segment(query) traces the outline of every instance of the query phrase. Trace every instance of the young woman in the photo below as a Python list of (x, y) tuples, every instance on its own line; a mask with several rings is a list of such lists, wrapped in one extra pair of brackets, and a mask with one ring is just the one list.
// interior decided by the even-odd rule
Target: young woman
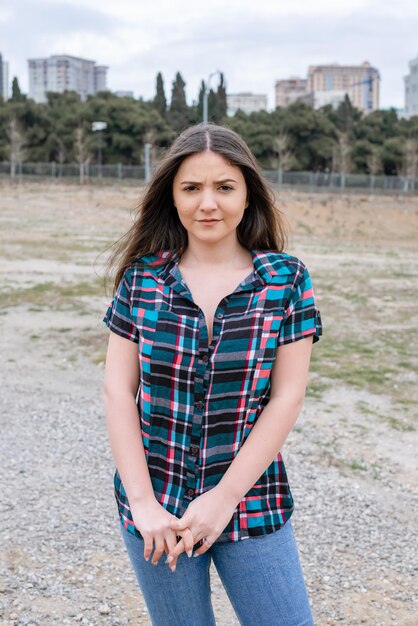
[(280, 451), (303, 405), (312, 345), (322, 333), (320, 314), (316, 306), (309, 271), (300, 259), (286, 254), (284, 221), (248, 147), (233, 130), (210, 124), (200, 124), (184, 131), (176, 140), (152, 178), (142, 201), (136, 222), (119, 243), (111, 262), (116, 269), (115, 296), (103, 319), (111, 330), (105, 370), (105, 408), (110, 442), (117, 469), (114, 482), (122, 535), (154, 626), (213, 626), (215, 622), (210, 595), (209, 567), (212, 559), (241, 624), (248, 626), (307, 625), (313, 621), (290, 518), (294, 504)]

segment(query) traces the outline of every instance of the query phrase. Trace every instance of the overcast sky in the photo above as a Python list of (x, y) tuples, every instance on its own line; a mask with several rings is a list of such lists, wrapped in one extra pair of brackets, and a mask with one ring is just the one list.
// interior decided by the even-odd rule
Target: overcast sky
[(366, 59), (381, 72), (381, 107), (404, 107), (404, 77), (408, 72), (408, 61), (418, 56), (418, 2), (413, 0), (297, 0), (286, 2), (275, 0), (132, 0), (0, 0), (0, 52), (9, 63), (11, 77), (17, 74), (23, 92), (28, 90), (27, 59), (58, 54), (81, 56), (109, 66), (108, 87), (112, 90), (132, 90), (136, 97), (153, 98), (157, 71), (162, 71), (168, 100), (176, 71), (180, 71), (186, 83), (187, 96), (190, 104), (197, 98), (200, 82), (217, 69), (224, 72), (229, 93), (244, 91), (267, 94), (270, 108), (274, 107), (274, 82), (292, 75), (306, 77), (308, 65), (335, 62), (342, 64), (360, 64)]

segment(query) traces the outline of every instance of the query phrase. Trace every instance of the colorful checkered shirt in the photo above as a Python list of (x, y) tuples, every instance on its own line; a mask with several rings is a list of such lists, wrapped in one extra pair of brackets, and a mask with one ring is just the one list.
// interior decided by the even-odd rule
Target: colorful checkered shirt
[[(312, 335), (315, 343), (322, 333), (320, 311), (316, 308), (310, 275), (302, 261), (285, 253), (252, 250), (253, 270), (231, 294), (222, 299), (215, 311), (212, 342), (208, 346), (208, 331), (203, 311), (196, 305), (180, 273), (178, 256), (167, 262), (167, 252), (144, 256), (126, 270), (103, 320), (112, 331), (138, 344), (140, 375), (137, 403), (144, 448), (155, 495), (160, 504), (173, 515), (181, 517), (193, 499), (215, 486), (225, 473), (269, 400), (270, 378), (277, 347)], [(280, 528), (292, 514), (294, 505), (282, 456), (279, 451), (275, 459), (241, 500), (218, 542), (237, 541), (274, 532)], [(128, 499), (117, 470), (113, 481), (121, 522), (130, 532), (141, 537), (132, 520)]]

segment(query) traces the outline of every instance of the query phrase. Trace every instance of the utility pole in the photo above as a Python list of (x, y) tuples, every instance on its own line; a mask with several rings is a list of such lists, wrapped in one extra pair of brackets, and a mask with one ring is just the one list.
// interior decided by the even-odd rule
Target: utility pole
[(100, 179), (102, 176), (102, 149), (101, 136), (101, 132), (107, 128), (107, 123), (100, 121), (96, 121), (92, 123), (92, 131), (97, 133), (97, 157), (98, 175)]
[(151, 143), (145, 143), (144, 148), (144, 152), (145, 174), (145, 183), (149, 182), (151, 175), (151, 165), (150, 152), (152, 145)]
[(209, 75), (208, 80), (205, 86), (205, 88), (203, 100), (203, 123), (208, 123), (208, 97), (210, 90), (210, 82), (212, 77), (216, 75), (217, 75), (221, 76), (221, 72), (218, 70)]

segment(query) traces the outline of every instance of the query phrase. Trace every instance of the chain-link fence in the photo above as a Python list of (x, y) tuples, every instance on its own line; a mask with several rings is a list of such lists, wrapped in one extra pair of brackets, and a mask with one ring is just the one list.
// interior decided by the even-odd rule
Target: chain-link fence
[[(264, 175), (276, 188), (291, 189), (314, 192), (328, 191), (333, 192), (351, 192), (399, 194), (418, 194), (418, 177), (386, 176), (315, 172), (290, 172), (278, 170), (264, 170)], [(21, 163), (11, 164), (3, 161), (0, 165), (0, 179), (9, 178), (16, 181), (31, 180), (48, 180), (98, 183), (99, 182), (131, 181), (137, 183), (145, 183), (145, 166), (135, 166), (119, 164), (107, 165), (89, 164), (82, 166), (77, 164), (43, 163)]]

